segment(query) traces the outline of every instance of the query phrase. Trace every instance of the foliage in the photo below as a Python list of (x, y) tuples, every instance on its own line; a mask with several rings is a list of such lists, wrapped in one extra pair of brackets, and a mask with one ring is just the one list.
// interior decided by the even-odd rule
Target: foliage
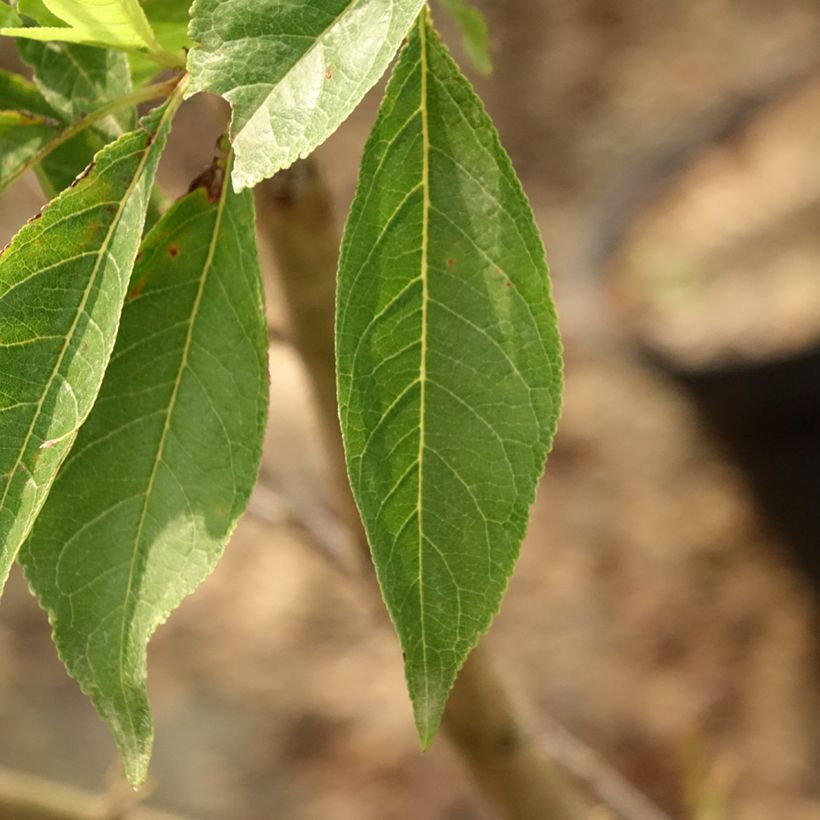
[(490, 120), (423, 14), (398, 62), (363, 161), (359, 188), (348, 223), (339, 275), (337, 359), (340, 409), (352, 484), (373, 550), (382, 590), (401, 639), (420, 738), (427, 745), (437, 728), (449, 690), (461, 663), (497, 609), (513, 567), (556, 421), (560, 388), (559, 346), (542, 249), (528, 206)]
[[(0, 588), (17, 558), (50, 620), (60, 657), (111, 727), (132, 783), (146, 776), (153, 733), (145, 688), (147, 644), (154, 630), (213, 568), (247, 502), (258, 471), (267, 400), (266, 335), (250, 188), (313, 151), (339, 127), (400, 51), (369, 142), (344, 240), (338, 280), (337, 359), (340, 410), (351, 482), (366, 529), (382, 591), (400, 639), (421, 743), (432, 742), (457, 671), (496, 613), (514, 565), (557, 420), (561, 390), (560, 348), (544, 252), (529, 206), (487, 113), (436, 32), (424, 0), (194, 0), (145, 0), (20, 0), (16, 11), (0, 2), (0, 22), (33, 72), (33, 80), (0, 72), (0, 189), (32, 169), (52, 201), (11, 240), (0, 259)], [(233, 106), (231, 133), (206, 173), (160, 217), (151, 201), (155, 171), (180, 102), (200, 90), (222, 95)], [(441, 0), (464, 30), (468, 52), (481, 71), (489, 68), (486, 23), (464, 0)], [(162, 97), (165, 101), (137, 123), (136, 105)]]

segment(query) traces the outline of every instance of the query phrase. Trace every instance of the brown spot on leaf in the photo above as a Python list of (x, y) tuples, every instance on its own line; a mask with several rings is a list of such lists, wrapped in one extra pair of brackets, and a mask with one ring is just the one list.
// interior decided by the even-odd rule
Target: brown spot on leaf
[(452, 257), (447, 260), (447, 262), (448, 268), (451, 270), (455, 270), (457, 266), (456, 260)]
[(77, 185), (91, 173), (95, 166), (95, 162), (93, 161), (81, 172), (80, 172), (71, 184), (70, 187), (74, 187)]
[(144, 277), (137, 281), (137, 282), (134, 286), (128, 293), (125, 301), (128, 302), (138, 297), (144, 289), (147, 279)]
[(61, 128), (61, 123), (54, 118), (39, 114), (26, 110), (18, 110), (14, 112), (22, 119), (33, 125), (45, 125), (57, 129)]
[(174, 244), (170, 244), (167, 249), (168, 255), (172, 257), (176, 257), (179, 253), (179, 247)]
[(334, 75), (334, 70), (332, 66), (328, 66), (328, 67), (325, 73), (326, 80), (332, 80)]

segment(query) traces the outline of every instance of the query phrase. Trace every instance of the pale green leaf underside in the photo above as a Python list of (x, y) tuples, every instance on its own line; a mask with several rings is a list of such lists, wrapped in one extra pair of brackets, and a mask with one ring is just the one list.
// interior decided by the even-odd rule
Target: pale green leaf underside
[(310, 153), (337, 129), (382, 75), (423, 4), (421, 0), (259, 0), (196, 0), (192, 6), (191, 39), (199, 45), (190, 51), (188, 65), (192, 80), (189, 93), (204, 91), (221, 94), (233, 107), (232, 139), (237, 159), (232, 177), (236, 190), (250, 187)]
[(404, 649), (407, 678), (420, 739), (427, 746), (437, 729), (449, 690), (460, 666), (497, 611), (520, 548), (536, 488), (555, 429), (561, 394), (560, 347), (543, 248), (530, 208), (488, 116), (423, 15), (398, 63), (364, 156), (359, 185), (345, 235), (338, 285), (337, 344), (340, 411), (351, 483), (367, 531), (381, 587)]
[(43, 0), (43, 4), (49, 12), (68, 25), (1, 29), (0, 34), (28, 39), (106, 45), (122, 48), (154, 47), (155, 40), (150, 26), (138, 0)]
[(221, 198), (212, 203), (201, 188), (177, 203), (146, 237), (123, 314), (118, 340), (98, 400), (58, 478), (21, 556), (29, 583), (50, 615), (59, 655), (110, 726), (124, 757), (127, 775), (134, 784), (144, 780), (154, 733), (145, 688), (147, 643), (154, 630), (212, 569), (250, 495), (258, 470), (267, 403), (267, 336), (254, 234), (253, 202), (249, 192), (234, 196), (226, 182)]
[(19, 232), (0, 256), (0, 519), (0, 591), (8, 575), (9, 569), (45, 500), (58, 469), (95, 400), (113, 345), (121, 308), (138, 245), (154, 171), (171, 120), (168, 106), (146, 118), (141, 128), (125, 136), (99, 153), (89, 174), (55, 200)]

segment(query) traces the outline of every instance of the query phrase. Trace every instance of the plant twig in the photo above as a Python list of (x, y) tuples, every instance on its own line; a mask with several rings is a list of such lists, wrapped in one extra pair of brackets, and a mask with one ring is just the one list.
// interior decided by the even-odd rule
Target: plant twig
[(594, 751), (553, 720), (541, 718), (538, 723), (548, 725), (541, 737), (542, 744), (549, 755), (589, 788), (603, 803), (616, 811), (619, 816), (631, 820), (671, 820), (668, 814), (661, 810)]
[[(369, 552), (347, 480), (336, 405), (334, 335), (335, 283), (339, 237), (332, 213), (331, 198), (314, 160), (303, 160), (257, 188), (259, 210), (258, 221), (262, 241), (269, 243), (278, 264), (280, 279), (292, 326), (290, 331), (295, 349), (301, 355), (314, 391), (337, 492), (339, 514), (356, 537), (362, 553), (362, 566), (370, 564)], [(478, 648), (466, 663), (454, 686), (444, 718), (445, 731), (487, 796), (509, 820), (579, 820), (590, 817), (584, 800), (546, 758), (535, 738), (523, 728), (523, 723), (490, 664), (485, 651)]]
[[(4, 820), (114, 820), (105, 796), (96, 795), (55, 783), (45, 779), (0, 768), (0, 817)], [(125, 812), (118, 812), (116, 820), (183, 820), (181, 816), (141, 807), (135, 807)]]

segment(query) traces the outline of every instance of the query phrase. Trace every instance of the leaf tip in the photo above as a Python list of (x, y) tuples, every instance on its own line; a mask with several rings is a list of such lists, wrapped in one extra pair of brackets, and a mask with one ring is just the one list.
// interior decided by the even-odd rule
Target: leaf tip
[(149, 713), (144, 719), (145, 723), (141, 721), (133, 729), (119, 725), (113, 719), (108, 721), (114, 733), (115, 739), (121, 755), (124, 773), (129, 784), (136, 789), (143, 785), (146, 781), (151, 760), (153, 743), (153, 728)]
[(428, 695), (415, 700), (413, 705), (416, 728), (421, 750), (425, 752), (429, 750), (439, 730), (447, 697), (432, 697)]
[(415, 723), (418, 738), (422, 751), (427, 751), (431, 746), (439, 730), (450, 691), (454, 680), (454, 676), (450, 680), (442, 679), (438, 681), (431, 679), (426, 669), (412, 670), (409, 665), (406, 670), (409, 691), (412, 703)]
[(123, 753), (123, 762), (125, 775), (128, 782), (135, 790), (143, 786), (147, 778), (150, 759), (150, 753), (139, 754), (141, 753), (129, 754)]

